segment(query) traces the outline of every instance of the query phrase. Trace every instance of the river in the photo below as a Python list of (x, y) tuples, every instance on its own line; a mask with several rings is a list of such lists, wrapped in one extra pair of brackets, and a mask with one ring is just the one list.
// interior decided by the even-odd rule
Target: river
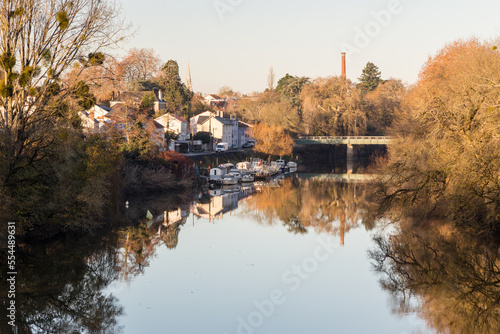
[[(402, 302), (396, 284), (398, 275), (404, 276), (404, 269), (384, 266), (383, 252), (388, 251), (387, 238), (399, 229), (386, 224), (376, 224), (369, 212), (369, 186), (359, 177), (348, 180), (340, 176), (303, 174), (288, 179), (233, 188), (200, 191), (191, 199), (162, 212), (160, 206), (129, 199), (128, 208), (123, 204), (122, 213), (137, 223), (105, 233), (75, 240), (70, 237), (42, 245), (22, 245), (18, 300), (20, 306), (17, 323), (22, 332), (49, 333), (200, 333), (208, 334), (263, 333), (433, 333), (442, 329), (429, 319), (438, 315), (425, 313), (425, 292), (418, 291), (413, 283), (411, 292)], [(153, 219), (146, 220), (147, 209), (152, 211)]]

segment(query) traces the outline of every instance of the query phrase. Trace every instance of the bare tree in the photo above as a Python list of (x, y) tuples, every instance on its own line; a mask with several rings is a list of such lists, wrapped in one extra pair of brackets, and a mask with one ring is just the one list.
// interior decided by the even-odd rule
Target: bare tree
[(142, 48), (144, 49), (131, 48), (125, 57), (119, 64), (119, 69), (124, 81), (129, 84), (135, 81), (141, 81), (150, 80), (156, 77), (159, 73), (159, 71), (163, 63), (161, 59), (155, 53), (153, 49)]
[(80, 64), (82, 69), (102, 64), (105, 58), (102, 50), (115, 44), (124, 38), (125, 24), (120, 18), (120, 9), (113, 0), (4, 0), (0, 5), (0, 118), (0, 165), (1, 171), (0, 186), (13, 182), (11, 177), (27, 166), (45, 158), (44, 150), (50, 147), (54, 127), (67, 111), (66, 101), (70, 97), (75, 98), (82, 107), (92, 105), (93, 99), (85, 82), (79, 81), (73, 86), (65, 85), (61, 80), (62, 76), (76, 64)]

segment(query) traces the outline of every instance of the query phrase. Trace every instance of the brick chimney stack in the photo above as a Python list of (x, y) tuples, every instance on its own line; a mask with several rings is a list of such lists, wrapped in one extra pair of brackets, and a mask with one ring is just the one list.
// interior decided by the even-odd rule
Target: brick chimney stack
[(341, 77), (345, 79), (346, 77), (346, 57), (345, 59), (346, 53), (344, 52), (340, 53), (342, 54), (342, 73)]

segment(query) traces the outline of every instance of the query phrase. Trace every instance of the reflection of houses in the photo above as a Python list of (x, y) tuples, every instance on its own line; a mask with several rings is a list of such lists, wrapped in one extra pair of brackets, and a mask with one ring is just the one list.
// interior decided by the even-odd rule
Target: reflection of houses
[(177, 208), (179, 209), (169, 211), (165, 211), (164, 214), (156, 219), (155, 226), (150, 228), (155, 228), (156, 224), (158, 224), (158, 235), (165, 244), (170, 249), (176, 248), (178, 241), (178, 237), (180, 230), (180, 226), (184, 224), (188, 215), (187, 210), (181, 208)]
[(218, 218), (222, 220), (224, 213), (230, 212), (238, 208), (238, 201), (254, 194), (254, 186), (250, 184), (245, 186), (239, 187), (237, 189), (229, 187), (224, 187), (216, 189), (210, 191), (210, 197), (206, 196), (203, 197), (193, 206), (192, 211), (195, 215), (212, 221)]
[(225, 193), (219, 196), (213, 196), (208, 199), (204, 198), (193, 206), (193, 214), (206, 219), (212, 221), (218, 218), (222, 220), (223, 214), (235, 210), (238, 206), (238, 191), (233, 193)]

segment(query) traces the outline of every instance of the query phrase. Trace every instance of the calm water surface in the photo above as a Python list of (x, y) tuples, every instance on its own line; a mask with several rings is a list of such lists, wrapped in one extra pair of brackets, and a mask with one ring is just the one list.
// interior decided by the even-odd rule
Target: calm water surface
[[(129, 199), (129, 208), (122, 207), (118, 216), (121, 227), (89, 237), (68, 234), (40, 244), (19, 244), (16, 263), (20, 269), (16, 282), (16, 333), (128, 333), (132, 334), (165, 333), (211, 334), (258, 333), (276, 334), (287, 333), (500, 333), (500, 253), (498, 244), (475, 240), (444, 222), (433, 221), (416, 224), (407, 218), (382, 230), (387, 221), (373, 221), (370, 206), (369, 186), (360, 175), (301, 175), (283, 181), (232, 188), (201, 191), (195, 195)], [(1, 275), (0, 294), (7, 295), (6, 276)], [(0, 324), (0, 333), (14, 333), (4, 320)], [(5, 307), (0, 309), (0, 318), (7, 319)], [(153, 219), (145, 219), (148, 210), (152, 213)]]
[(267, 185), (248, 186), (241, 189), (222, 189), (199, 195), (194, 203), (168, 212), (168, 218), (156, 211), (154, 221), (122, 232), (117, 254), (119, 274), (102, 292), (116, 297), (115, 303), (124, 309), (116, 317), (116, 329), (120, 327), (123, 333), (319, 333), (428, 333), (424, 322), (412, 314), (395, 314), (388, 293), (381, 288), (378, 275), (373, 271), (368, 250), (375, 247), (372, 236), (375, 231), (365, 217), (364, 204), (366, 187), (362, 184), (348, 184), (310, 176)]

